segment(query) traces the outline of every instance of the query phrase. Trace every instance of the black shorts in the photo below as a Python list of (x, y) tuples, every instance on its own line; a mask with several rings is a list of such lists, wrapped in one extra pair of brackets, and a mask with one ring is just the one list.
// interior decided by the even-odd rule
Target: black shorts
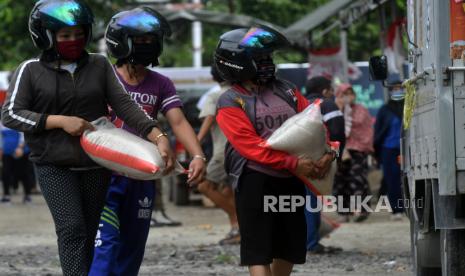
[(284, 195), (292, 195), (305, 196), (305, 188), (303, 183), (298, 179), (294, 177), (290, 178), (278, 178), (246, 168), (241, 177), (235, 195), (236, 206), (241, 238), (241, 246), (240, 250), (241, 260), (241, 265), (264, 265), (271, 264), (274, 259), (282, 259), (295, 264), (300, 264), (305, 263), (306, 257), (306, 221), (304, 213), (304, 206), (297, 208), (295, 212), (280, 213), (278, 212), (264, 212), (264, 195), (271, 195), (275, 196)]

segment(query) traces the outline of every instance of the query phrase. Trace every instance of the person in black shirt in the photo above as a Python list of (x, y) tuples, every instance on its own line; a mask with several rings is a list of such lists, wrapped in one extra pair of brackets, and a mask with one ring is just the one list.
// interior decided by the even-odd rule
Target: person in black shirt
[(345, 144), (345, 133), (344, 118), (342, 113), (336, 104), (333, 99), (334, 93), (333, 86), (332, 88), (331, 80), (322, 76), (314, 77), (308, 80), (306, 84), (306, 97), (312, 102), (317, 99), (321, 99), (324, 101), (320, 105), (324, 123), (328, 129), (330, 137), (330, 141), (336, 141), (340, 142), (340, 148), (339, 152), (342, 152)]
[[(331, 80), (322, 76), (318, 76), (308, 80), (306, 84), (306, 97), (312, 102), (318, 99), (322, 99), (323, 100), (320, 106), (324, 122), (328, 130), (330, 138), (330, 141), (338, 141), (340, 145), (339, 153), (343, 151), (346, 139), (345, 134), (345, 124), (343, 114), (333, 100), (334, 92)], [(321, 216), (320, 212), (310, 212), (306, 209), (305, 212), (307, 223), (307, 251), (316, 254), (332, 253), (341, 249), (339, 248), (327, 246), (326, 247), (319, 243), (320, 240), (319, 231), (321, 220)], [(311, 197), (311, 205), (312, 209), (316, 208), (317, 201), (315, 195), (307, 189), (307, 195)]]

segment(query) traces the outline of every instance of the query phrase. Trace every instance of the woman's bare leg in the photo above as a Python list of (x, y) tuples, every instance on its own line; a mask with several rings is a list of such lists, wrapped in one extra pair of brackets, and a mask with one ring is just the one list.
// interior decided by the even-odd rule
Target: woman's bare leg
[(273, 276), (272, 272), (271, 271), (270, 265), (252, 265), (254, 266), (249, 266), (249, 270), (250, 276)]
[(215, 189), (215, 184), (207, 180), (204, 181), (197, 186), (198, 190), (213, 202), (220, 208), (224, 210), (227, 214), (230, 220), (232, 226), (237, 226), (237, 218), (233, 198), (233, 193), (226, 193), (226, 195), (219, 191)]
[(294, 264), (284, 260), (280, 259), (274, 259), (272, 264), (271, 267), (272, 272), (272, 276), (288, 276), (291, 274), (293, 267)]

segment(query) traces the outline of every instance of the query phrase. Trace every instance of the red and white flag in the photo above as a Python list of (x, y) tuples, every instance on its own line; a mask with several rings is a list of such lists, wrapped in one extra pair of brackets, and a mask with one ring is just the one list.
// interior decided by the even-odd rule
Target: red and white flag
[(386, 43), (387, 47), (384, 50), (384, 54), (386, 55), (388, 62), (388, 69), (389, 73), (394, 74), (400, 74), (402, 71), (402, 67), (406, 59), (406, 52), (403, 45), (402, 40), (402, 28), (405, 24), (407, 19), (403, 18), (395, 21), (390, 25), (387, 34), (386, 39)]
[(362, 73), (358, 67), (354, 63), (348, 62), (348, 71), (345, 75), (343, 71), (344, 65), (344, 56), (341, 50), (338, 46), (337, 48), (329, 48), (309, 51), (309, 58), (308, 79), (318, 76), (324, 76), (329, 78), (336, 79), (344, 80), (346, 75), (350, 80), (355, 80), (361, 77)]

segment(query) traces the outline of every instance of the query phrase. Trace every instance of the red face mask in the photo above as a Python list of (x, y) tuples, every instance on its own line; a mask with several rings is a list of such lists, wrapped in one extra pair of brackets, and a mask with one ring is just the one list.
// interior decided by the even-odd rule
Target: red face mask
[(61, 57), (66, 60), (74, 61), (80, 58), (85, 47), (86, 41), (83, 37), (82, 39), (80, 39), (69, 41), (65, 41), (57, 42), (57, 50)]

